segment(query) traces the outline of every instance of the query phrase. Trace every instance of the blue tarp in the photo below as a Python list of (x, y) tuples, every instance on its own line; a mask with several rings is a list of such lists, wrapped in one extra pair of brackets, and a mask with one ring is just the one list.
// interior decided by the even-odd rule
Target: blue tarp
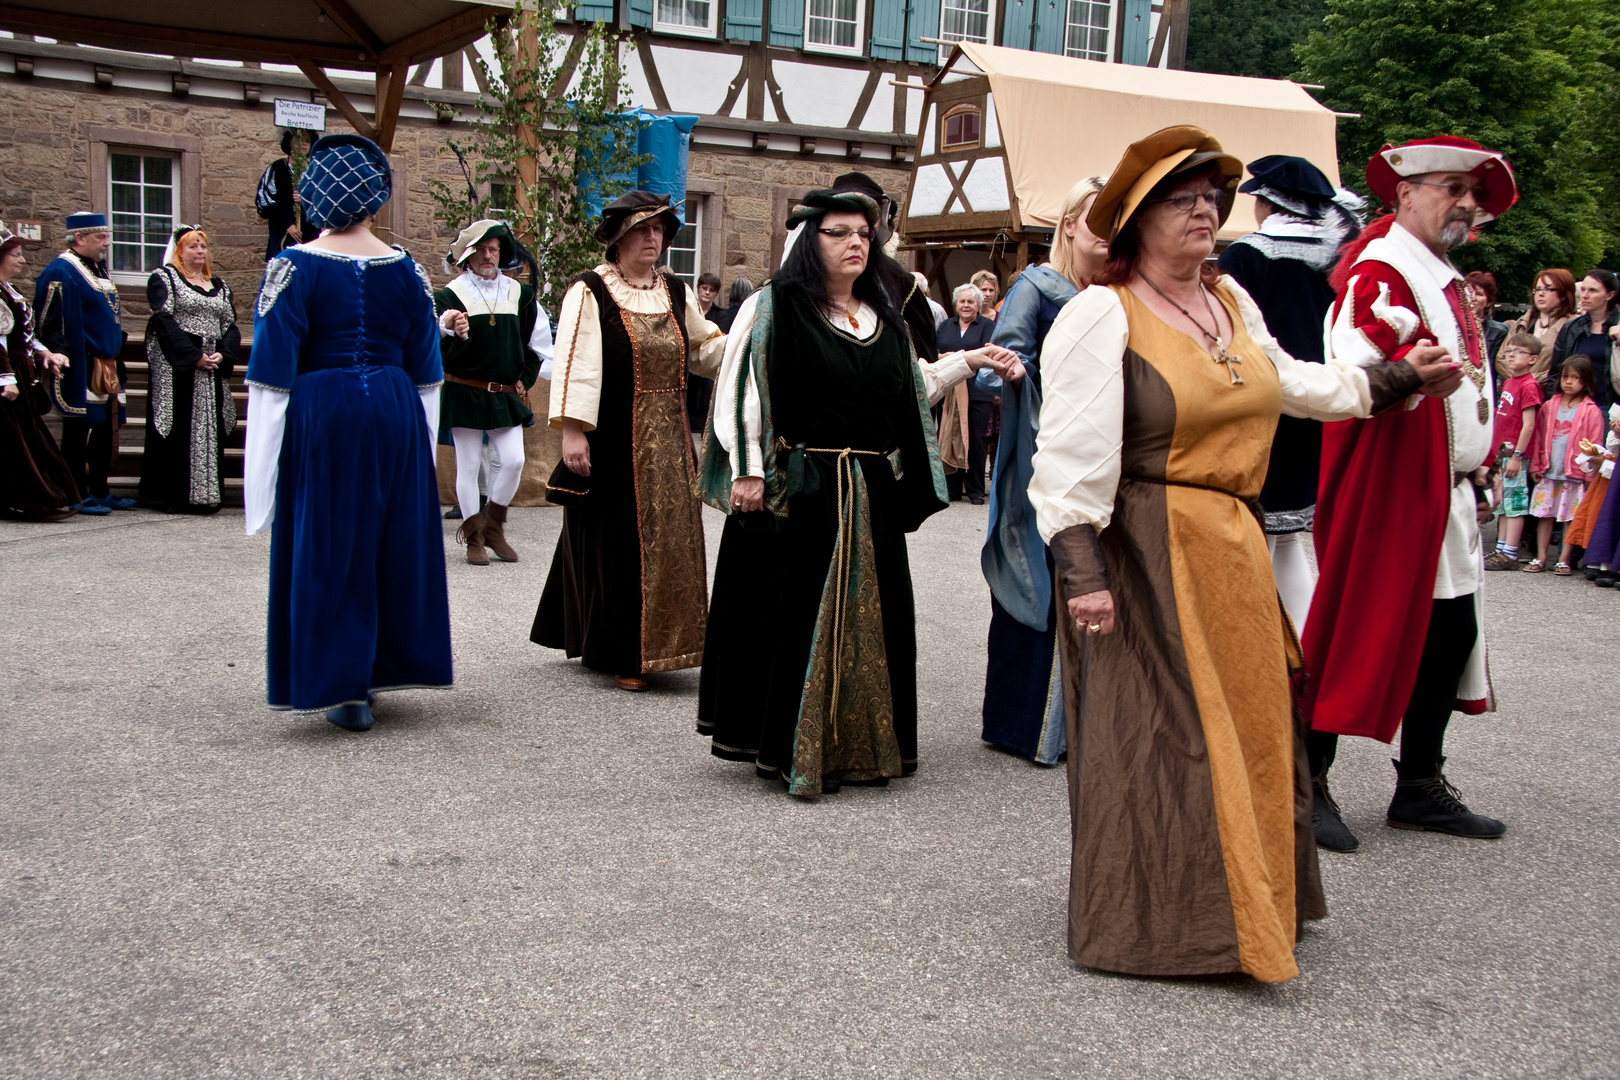
[[(690, 132), (699, 118), (694, 115), (656, 115), (641, 109), (619, 114), (626, 128), (633, 122), (638, 127), (637, 154), (651, 157), (634, 172), (626, 172), (599, 179), (600, 174), (587, 163), (581, 163), (580, 195), (595, 217), (606, 202), (602, 188), (615, 183), (625, 191), (633, 188), (669, 195), (678, 206), (684, 223), (684, 202), (688, 167)], [(615, 136), (615, 132), (604, 132), (602, 140), (606, 147)]]

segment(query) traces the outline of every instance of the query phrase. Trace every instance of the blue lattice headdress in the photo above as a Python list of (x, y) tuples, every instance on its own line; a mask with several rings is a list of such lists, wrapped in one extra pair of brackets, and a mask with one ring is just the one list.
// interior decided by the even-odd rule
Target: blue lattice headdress
[(321, 229), (341, 230), (375, 214), (390, 199), (392, 184), (391, 168), (384, 152), (372, 141), (356, 134), (337, 134), (321, 137), (310, 148), (306, 168), (297, 187), (306, 219)]

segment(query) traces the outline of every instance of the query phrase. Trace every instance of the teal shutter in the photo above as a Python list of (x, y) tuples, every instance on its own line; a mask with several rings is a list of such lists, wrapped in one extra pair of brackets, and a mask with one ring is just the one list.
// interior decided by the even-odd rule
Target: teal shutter
[(728, 40), (756, 42), (762, 38), (763, 0), (728, 0), (726, 11), (725, 28), (725, 36)]
[(1035, 7), (1033, 48), (1038, 51), (1062, 55), (1065, 51), (1065, 43), (1067, 16), (1067, 0), (1030, 0)]
[(654, 0), (627, 0), (628, 16), (629, 23), (633, 26), (644, 28), (651, 28), (653, 20), (653, 8)]
[(614, 21), (614, 5), (612, 0), (587, 0), (587, 2), (575, 4), (574, 15), (576, 21), (585, 22), (606, 22), (610, 23)]
[(935, 64), (939, 63), (940, 47), (920, 40), (924, 38), (937, 38), (939, 33), (940, 0), (910, 0), (908, 11), (909, 16), (905, 60)]
[(1034, 15), (1034, 9), (1039, 0), (1004, 0), (1004, 15), (1001, 43), (1004, 47), (1026, 49), (1031, 48), (1031, 28)]
[(1151, 25), (1151, 0), (1126, 0), (1119, 30), (1121, 37), (1121, 63), (1143, 66), (1148, 63), (1152, 45)]
[(802, 48), (804, 23), (804, 0), (772, 0), (771, 8), (769, 44), (776, 47), (789, 48)]
[[(896, 60), (905, 59), (907, 0), (874, 0), (869, 41), (870, 45), (869, 54), (873, 59)], [(925, 4), (931, 2), (938, 4), (939, 0), (910, 0), (914, 3)]]

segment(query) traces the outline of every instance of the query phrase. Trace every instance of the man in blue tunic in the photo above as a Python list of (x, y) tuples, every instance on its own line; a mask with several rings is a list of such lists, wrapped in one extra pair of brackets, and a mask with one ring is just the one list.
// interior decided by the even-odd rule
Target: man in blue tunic
[(125, 420), (124, 367), (119, 358), (127, 336), (122, 329), (120, 304), (116, 288), (108, 277), (105, 260), (111, 244), (111, 232), (104, 214), (79, 213), (68, 216), (65, 225), (70, 247), (49, 264), (36, 280), (35, 297), (39, 337), (49, 350), (67, 356), (70, 363), (49, 379), (50, 396), (62, 419), (62, 451), (78, 486), (82, 513), (100, 514), (133, 508), (136, 500), (112, 496), (107, 478), (118, 448), (118, 428)]

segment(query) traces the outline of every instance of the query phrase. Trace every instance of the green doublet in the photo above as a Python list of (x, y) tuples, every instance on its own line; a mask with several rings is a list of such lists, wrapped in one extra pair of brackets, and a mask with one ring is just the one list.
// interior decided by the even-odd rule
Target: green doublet
[[(532, 386), (539, 376), (540, 359), (527, 345), (538, 313), (532, 288), (512, 279), (501, 277), (504, 292), (500, 300), (492, 305), (461, 277), (433, 294), (437, 314), (454, 309), (468, 314), (469, 334), (465, 340), (453, 335), (441, 338), (441, 353), (445, 374), (487, 383)], [(534, 414), (514, 392), (495, 392), (446, 380), (442, 390), (440, 422), (441, 432), (456, 427), (489, 430), (531, 423)]]

